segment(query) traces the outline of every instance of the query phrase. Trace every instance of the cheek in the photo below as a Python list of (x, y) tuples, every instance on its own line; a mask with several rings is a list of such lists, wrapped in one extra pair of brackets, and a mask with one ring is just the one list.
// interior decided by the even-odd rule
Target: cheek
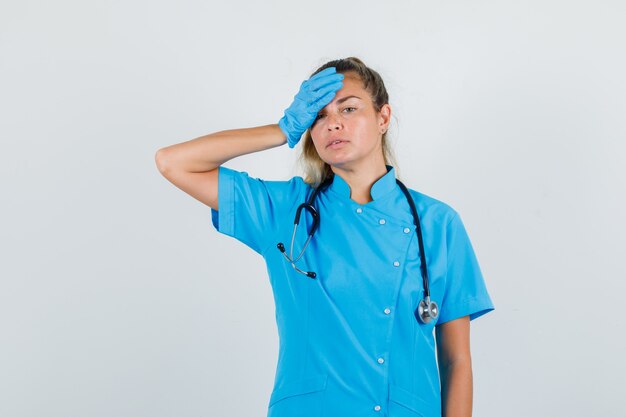
[(318, 140), (316, 132), (313, 130), (310, 131), (312, 141), (316, 148), (318, 145)]
[(322, 151), (325, 149), (321, 149), (321, 146), (319, 141), (317, 140), (316, 135), (315, 136), (312, 130), (311, 132), (311, 136), (312, 142), (315, 148), (318, 152), (318, 154)]
[(314, 142), (317, 140), (318, 139), (316, 139), (320, 131), (319, 126), (319, 124), (317, 124), (309, 127), (309, 130), (311, 134), (311, 136)]

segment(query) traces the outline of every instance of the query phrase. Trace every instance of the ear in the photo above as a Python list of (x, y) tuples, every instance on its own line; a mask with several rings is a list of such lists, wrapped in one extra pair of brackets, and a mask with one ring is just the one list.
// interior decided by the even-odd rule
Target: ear
[(390, 121), (391, 113), (391, 106), (387, 103), (382, 106), (378, 118), (379, 130), (381, 134), (385, 133), (388, 130)]

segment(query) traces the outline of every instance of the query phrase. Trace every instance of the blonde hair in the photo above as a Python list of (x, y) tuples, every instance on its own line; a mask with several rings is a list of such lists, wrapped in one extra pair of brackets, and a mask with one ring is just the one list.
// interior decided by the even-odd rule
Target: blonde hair
[[(389, 99), (387, 91), (381, 76), (374, 70), (365, 65), (358, 57), (349, 57), (341, 59), (329, 61), (321, 66), (310, 75), (312, 76), (329, 67), (336, 67), (336, 73), (345, 73), (351, 71), (356, 73), (362, 81), (364, 88), (370, 95), (376, 112), (380, 112), (383, 105), (388, 103)], [(334, 175), (330, 165), (321, 159), (316, 149), (311, 136), (310, 129), (306, 129), (302, 149), (298, 159), (305, 173), (304, 181), (309, 184), (316, 187), (324, 181)], [(396, 167), (396, 159), (388, 139), (388, 131), (382, 134), (381, 145), (385, 164)], [(399, 178), (397, 171), (395, 176)]]

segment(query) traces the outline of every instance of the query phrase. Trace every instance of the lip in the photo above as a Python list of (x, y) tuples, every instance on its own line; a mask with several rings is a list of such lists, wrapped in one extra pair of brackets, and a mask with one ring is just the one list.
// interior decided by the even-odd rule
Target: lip
[[(328, 148), (329, 147), (335, 148), (339, 147), (348, 142), (348, 141), (338, 138), (330, 139), (326, 147)], [(332, 145), (333, 142), (337, 140), (340, 140), (341, 142), (335, 145)]]
[(347, 145), (347, 141), (343, 141), (336, 144), (332, 144), (327, 146), (327, 148), (333, 149), (337, 149), (342, 148)]

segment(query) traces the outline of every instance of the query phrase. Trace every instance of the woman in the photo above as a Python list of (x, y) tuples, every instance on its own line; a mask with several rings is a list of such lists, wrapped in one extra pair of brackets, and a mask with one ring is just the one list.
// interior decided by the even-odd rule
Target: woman
[[(451, 206), (414, 190), (407, 190), (397, 178), (386, 136), (391, 114), (387, 91), (379, 74), (354, 57), (327, 62), (302, 83), (298, 93), (277, 124), (218, 132), (161, 149), (156, 158), (160, 172), (176, 186), (211, 207), (213, 226), (220, 232), (239, 240), (265, 258), (275, 302), (280, 344), (276, 376), (268, 407), (268, 417), (424, 416), (471, 417), (472, 408), (472, 377), (468, 322), (494, 309), (469, 238), (459, 215)], [(307, 174), (305, 179), (297, 176), (287, 181), (266, 181), (221, 165), (234, 157), (286, 144), (293, 149), (306, 132), (301, 156)], [(308, 200), (315, 210), (298, 207)], [(300, 211), (298, 227), (290, 220)]]

